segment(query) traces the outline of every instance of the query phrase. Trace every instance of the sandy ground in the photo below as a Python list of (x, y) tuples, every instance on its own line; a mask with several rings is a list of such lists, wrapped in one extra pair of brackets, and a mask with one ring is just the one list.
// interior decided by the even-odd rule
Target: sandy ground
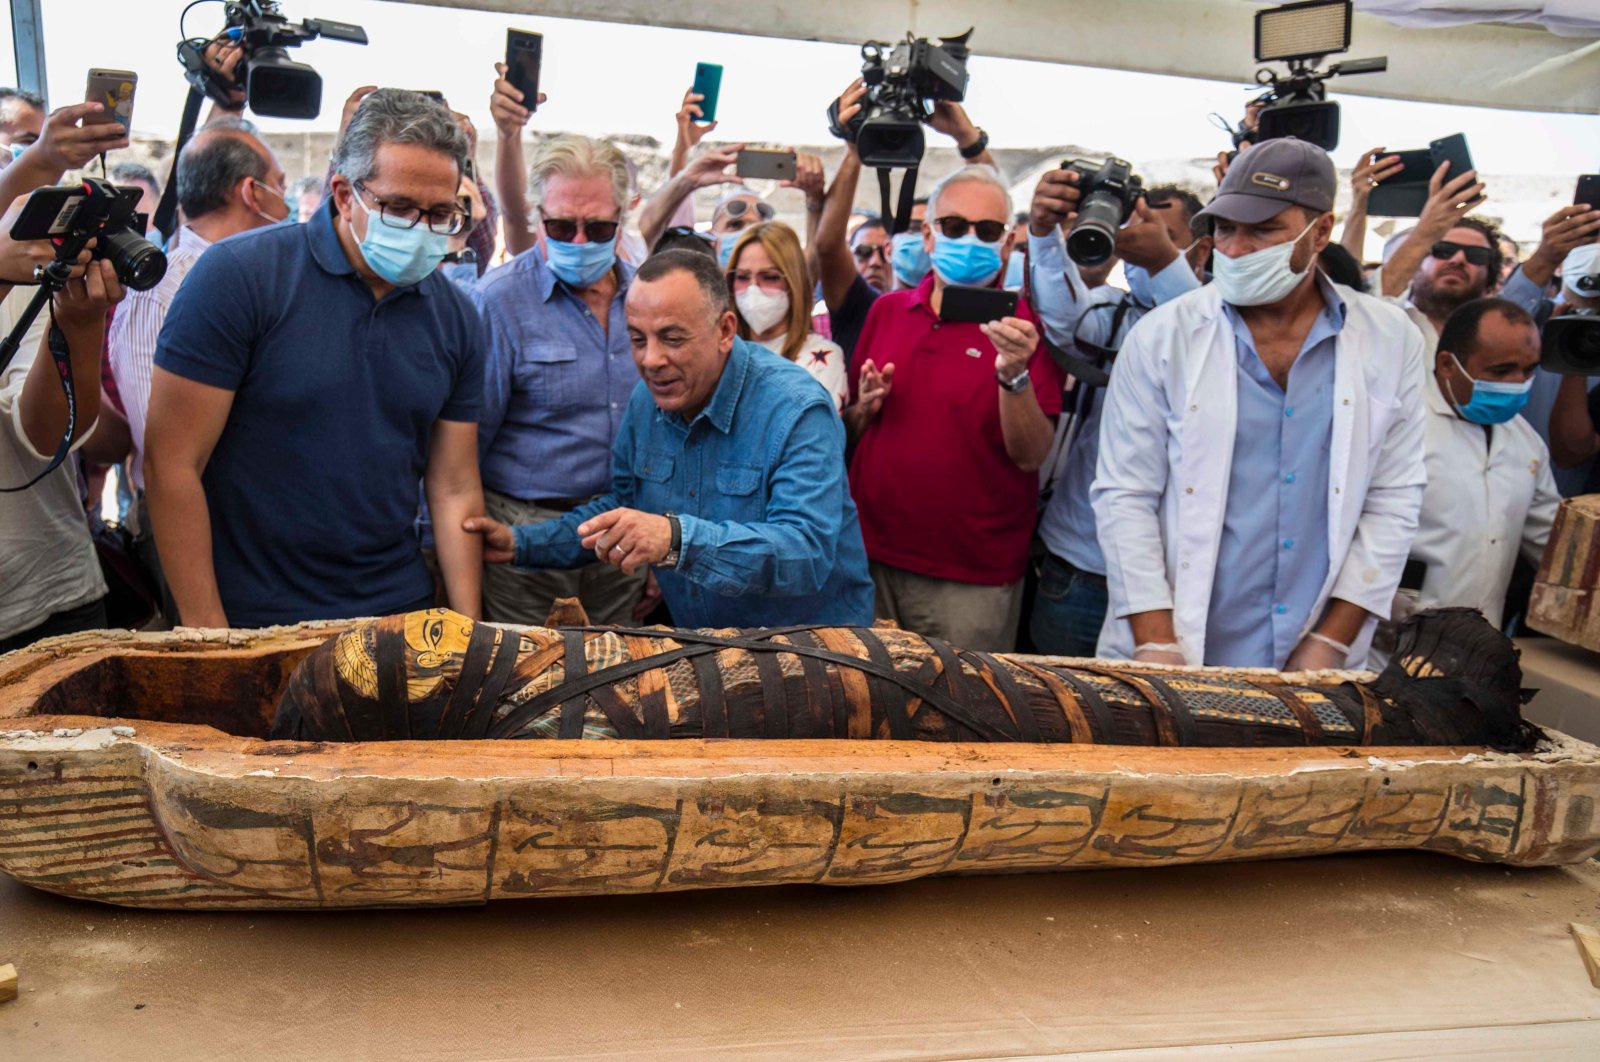
[(168, 913), (128, 910), (57, 898), (0, 878), (0, 960), (19, 966), (22, 997), (0, 1007), (0, 1059), (126, 1059), (895, 1058), (1045, 1057), (1119, 1050), (1118, 1057), (1280, 1057), (1287, 1049), (1309, 1058), (1482, 1056), (1594, 1057), (1600, 1007), (1566, 927), (1571, 920), (1600, 923), (1600, 868), (1514, 870), (1407, 852), (1257, 864), (920, 881), (855, 889), (791, 886), (631, 897), (505, 902), (481, 908), (327, 913)]

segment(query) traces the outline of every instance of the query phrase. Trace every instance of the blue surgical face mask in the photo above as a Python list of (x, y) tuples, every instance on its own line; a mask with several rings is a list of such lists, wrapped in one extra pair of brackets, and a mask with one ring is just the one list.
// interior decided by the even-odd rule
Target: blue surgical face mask
[(905, 287), (914, 287), (920, 283), (931, 268), (931, 262), (920, 231), (909, 231), (894, 235), (891, 240), (891, 265), (898, 282)]
[(1124, 262), (1123, 275), (1130, 295), (1136, 304), (1142, 307), (1153, 307), (1154, 302), (1150, 284), (1150, 274), (1142, 267)]
[(614, 236), (611, 240), (602, 243), (592, 242), (577, 243), (559, 241), (547, 238), (545, 244), (547, 261), (553, 273), (570, 286), (580, 288), (587, 287), (602, 278), (615, 265), (617, 240)]
[(742, 232), (742, 230), (723, 233), (717, 237), (717, 251), (719, 263), (724, 270), (728, 268), (732, 252)]
[(1452, 352), (1450, 356), (1459, 371), (1472, 382), (1472, 399), (1464, 406), (1457, 404), (1453, 392), (1446, 391), (1452, 406), (1465, 418), (1477, 424), (1490, 425), (1505, 423), (1517, 415), (1527, 403), (1533, 381), (1531, 377), (1522, 383), (1495, 382), (1477, 380), (1468, 375), (1457, 357)]
[(1007, 260), (1005, 278), (1001, 285), (1008, 291), (1019, 291), (1023, 288), (1026, 269), (1024, 255), (1014, 250)]
[(352, 197), (367, 216), (366, 233), (358, 242), (361, 252), (368, 265), (384, 280), (397, 286), (415, 285), (435, 270), (448, 252), (448, 236), (430, 231), (425, 221), (408, 228), (397, 228), (385, 222), (381, 215), (367, 207), (360, 192), (352, 188)]
[(20, 157), (29, 145), (20, 143), (14, 143), (7, 146), (7, 149), (10, 155), (11, 161), (14, 161)]
[(1003, 242), (986, 243), (978, 239), (976, 233), (970, 232), (958, 239), (952, 239), (937, 231), (934, 235), (934, 247), (931, 257), (932, 269), (948, 284), (981, 286), (987, 284), (999, 274), (1001, 267), (1000, 249)]
[(451, 282), (464, 289), (474, 286), (478, 279), (477, 262), (446, 262), (440, 268), (440, 272)]

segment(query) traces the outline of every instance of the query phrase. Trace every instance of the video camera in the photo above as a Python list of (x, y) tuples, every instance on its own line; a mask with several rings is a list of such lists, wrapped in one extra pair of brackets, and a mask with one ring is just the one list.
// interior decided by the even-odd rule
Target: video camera
[(78, 184), (39, 188), (31, 194), (9, 232), (14, 241), (50, 240), (56, 247), (56, 264), (67, 270), (90, 239), (97, 240), (91, 258), (110, 260), (122, 285), (135, 290), (148, 290), (160, 282), (168, 266), (165, 254), (145, 237), (147, 218), (135, 210), (144, 192), (137, 187), (119, 187), (100, 179), (85, 178)]
[[(1549, 371), (1572, 375), (1594, 375), (1600, 372), (1600, 309), (1586, 307), (1548, 320), (1542, 329), (1541, 366)], [(1592, 272), (1577, 277), (1564, 279), (1564, 284), (1586, 299), (1600, 300), (1600, 272)]]
[(1144, 193), (1142, 179), (1132, 173), (1130, 162), (1111, 156), (1098, 166), (1084, 159), (1062, 162), (1062, 169), (1074, 170), (1079, 176), (1078, 187), (1081, 191), (1077, 218), (1066, 238), (1067, 252), (1074, 262), (1083, 266), (1093, 266), (1104, 262), (1114, 254), (1117, 230), (1131, 215), (1138, 200)]
[(837, 99), (829, 108), (830, 128), (835, 135), (855, 143), (863, 165), (883, 169), (911, 169), (918, 166), (926, 149), (921, 125), (931, 118), (933, 101), (963, 101), (968, 83), (969, 30), (958, 36), (941, 38), (938, 44), (911, 35), (888, 51), (885, 42), (869, 41), (862, 45), (862, 75), (867, 87), (861, 111), (845, 128), (839, 121)]
[[(225, 6), (225, 28), (216, 38), (183, 40), (177, 50), (190, 84), (223, 106), (236, 106), (232, 94), (244, 90), (249, 108), (258, 115), (302, 119), (316, 118), (321, 111), (322, 79), (310, 65), (289, 60), (286, 49), (320, 37), (362, 45), (369, 43), (365, 30), (361, 26), (328, 20), (306, 20), (293, 24), (281, 13), (277, 0), (230, 0)], [(232, 80), (225, 77), (206, 61), (206, 49), (222, 38), (237, 42), (243, 53)]]
[(1270, 139), (1293, 136), (1332, 152), (1339, 141), (1339, 105), (1326, 99), (1326, 79), (1336, 76), (1386, 71), (1387, 57), (1354, 60), (1330, 65), (1324, 72), (1315, 68), (1325, 56), (1349, 50), (1352, 0), (1305, 0), (1258, 12), (1255, 19), (1255, 57), (1258, 62), (1287, 61), (1290, 73), (1281, 77), (1268, 67), (1257, 70), (1256, 83), (1271, 87), (1257, 101), (1263, 104), (1253, 136), (1243, 127), (1234, 134), (1236, 149), (1245, 138), (1257, 143)]

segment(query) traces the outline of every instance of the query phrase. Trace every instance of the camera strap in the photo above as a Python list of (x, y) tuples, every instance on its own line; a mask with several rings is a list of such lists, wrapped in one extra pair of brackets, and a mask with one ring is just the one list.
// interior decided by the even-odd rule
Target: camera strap
[(67, 422), (64, 434), (47, 466), (25, 484), (13, 487), (0, 487), (0, 493), (14, 493), (29, 489), (54, 472), (65, 460), (71, 451), (76, 429), (77, 408), (70, 353), (65, 337), (55, 323), (52, 304), (51, 311), (52, 321), (49, 329), (47, 346), (60, 378), (67, 405)]
[(184, 148), (195, 131), (204, 95), (192, 85), (187, 96), (173, 153), (171, 166), (151, 226), (162, 234), (164, 244), (169, 240), (176, 228), (177, 218), (178, 162)]
[(876, 167), (881, 197), (882, 219), (890, 237), (910, 229), (911, 215), (914, 204), (918, 169), (914, 167), (907, 169), (901, 183), (897, 210), (891, 210), (890, 169), (885, 167)]

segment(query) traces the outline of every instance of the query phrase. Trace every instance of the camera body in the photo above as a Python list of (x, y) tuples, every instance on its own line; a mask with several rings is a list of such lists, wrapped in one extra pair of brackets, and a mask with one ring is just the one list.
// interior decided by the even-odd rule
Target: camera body
[(963, 101), (970, 76), (967, 69), (969, 31), (958, 36), (941, 38), (938, 44), (911, 35), (886, 52), (883, 42), (868, 42), (862, 46), (862, 76), (867, 88), (861, 111), (847, 132), (839, 130), (836, 111), (830, 116), (836, 133), (854, 141), (864, 166), (888, 169), (917, 167), (926, 147), (921, 125), (930, 119), (933, 101)]
[(1142, 179), (1133, 173), (1130, 162), (1111, 156), (1098, 165), (1083, 159), (1064, 162), (1061, 167), (1079, 174), (1078, 186), (1081, 192), (1077, 218), (1066, 238), (1067, 253), (1078, 265), (1091, 266), (1105, 262), (1114, 252), (1117, 231), (1132, 213), (1138, 200), (1144, 193)]
[[(1583, 309), (1552, 318), (1545, 323), (1541, 335), (1541, 367), (1549, 371), (1570, 375), (1593, 375), (1600, 372), (1600, 310)], [(1594, 295), (1600, 296), (1600, 281), (1596, 281)], [(1583, 277), (1582, 281), (1595, 281), (1595, 277)]]
[(50, 240), (56, 247), (57, 265), (72, 262), (92, 238), (96, 241), (91, 258), (111, 261), (121, 283), (132, 290), (147, 290), (158, 284), (166, 272), (167, 260), (163, 252), (143, 236), (148, 219), (135, 209), (144, 192), (136, 187), (119, 187), (100, 179), (84, 178), (79, 184), (40, 188), (31, 194), (9, 232), (14, 241)]
[(364, 29), (358, 26), (329, 20), (306, 20), (293, 24), (281, 13), (277, 0), (231, 0), (225, 6), (225, 28), (221, 36), (237, 42), (243, 52), (232, 81), (222, 77), (206, 63), (204, 52), (210, 41), (184, 41), (179, 46), (179, 56), (191, 84), (225, 106), (232, 105), (229, 96), (243, 88), (249, 108), (258, 115), (303, 119), (316, 118), (321, 111), (322, 79), (310, 65), (288, 59), (287, 49), (320, 37), (360, 44), (369, 42)]

